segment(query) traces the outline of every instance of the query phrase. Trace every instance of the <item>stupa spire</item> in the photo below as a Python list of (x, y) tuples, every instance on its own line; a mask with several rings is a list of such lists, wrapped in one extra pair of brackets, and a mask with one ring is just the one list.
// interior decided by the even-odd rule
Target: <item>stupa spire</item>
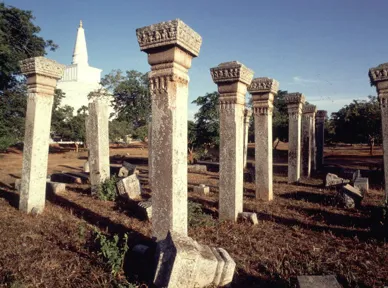
[(80, 22), (79, 27), (77, 32), (77, 36), (74, 49), (73, 56), (72, 64), (88, 64), (88, 58), (86, 42), (84, 29), (83, 28), (83, 24), (81, 19)]

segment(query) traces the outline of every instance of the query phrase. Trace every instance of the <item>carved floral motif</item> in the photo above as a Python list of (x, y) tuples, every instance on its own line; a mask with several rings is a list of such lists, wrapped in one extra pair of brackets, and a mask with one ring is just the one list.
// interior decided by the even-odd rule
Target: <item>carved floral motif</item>
[(257, 78), (253, 79), (251, 84), (248, 88), (249, 93), (268, 93), (272, 92), (273, 93), (277, 93), (279, 85), (279, 82), (274, 79), (269, 78), (265, 77), (259, 77), (261, 78)]
[(26, 75), (37, 74), (52, 78), (59, 79), (62, 77), (64, 70), (66, 66), (59, 63), (53, 60), (42, 57), (33, 57), (20, 61), (20, 67), (23, 74)]
[(317, 109), (315, 105), (314, 105), (308, 104), (310, 105), (304, 105), (303, 109), (303, 113), (306, 114), (315, 114), (317, 111)]
[(242, 64), (236, 61), (222, 63), (216, 67), (210, 69), (211, 74), (212, 78), (215, 83), (240, 81), (248, 85), (251, 83), (253, 76), (253, 71), (248, 68)]
[(388, 63), (385, 63), (373, 68), (372, 67), (369, 71), (369, 75), (370, 79), (372, 85), (375, 85), (377, 81), (378, 82), (388, 80)]
[(153, 48), (174, 44), (180, 46), (189, 52), (194, 56), (198, 56), (202, 42), (201, 36), (179, 19), (169, 21), (151, 25), (146, 27), (136, 29), (136, 33), (139, 45), (142, 51), (144, 51)]
[(297, 92), (295, 93), (290, 93), (285, 96), (285, 101), (287, 105), (292, 104), (305, 103), (305, 96), (302, 94)]

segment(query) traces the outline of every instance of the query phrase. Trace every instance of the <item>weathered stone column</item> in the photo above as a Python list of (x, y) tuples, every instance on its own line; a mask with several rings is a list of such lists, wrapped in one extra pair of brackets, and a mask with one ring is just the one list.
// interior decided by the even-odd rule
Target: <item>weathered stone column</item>
[(191, 65), (192, 58), (198, 56), (202, 40), (200, 36), (182, 21), (177, 19), (137, 29), (136, 33), (141, 50), (148, 54), (148, 61), (151, 66), (151, 72), (149, 72), (150, 90), (152, 98), (152, 134), (151, 139), (152, 155), (151, 160), (152, 178), (152, 205), (153, 213), (152, 218), (153, 236), (160, 240), (165, 239), (169, 230), (182, 235), (187, 235), (187, 150), (188, 86), (189, 78), (187, 73)]
[(311, 155), (311, 168), (314, 172), (315, 171), (317, 170), (316, 161), (316, 112), (315, 112), (313, 117), (312, 118), (312, 138)]
[(382, 126), (383, 148), (384, 168), (385, 192), (385, 202), (388, 202), (388, 62), (380, 65), (375, 68), (370, 68), (369, 74), (371, 85), (376, 86), (376, 90), (380, 101), (381, 112)]
[(98, 92), (90, 93), (91, 97), (91, 101), (89, 104), (89, 114), (87, 122), (88, 126), (90, 146), (89, 149), (89, 158), (90, 176), (91, 190), (92, 194), (96, 193), (100, 184), (110, 177), (110, 166), (109, 143), (109, 98)]
[(24, 60), (20, 62), (21, 71), (27, 78), (27, 89), (28, 95), (25, 128), (22, 176), (20, 194), (19, 210), (29, 213), (33, 210), (35, 214), (43, 212), (45, 204), (47, 168), (52, 108), (54, 92), (57, 82), (61, 77), (65, 66), (43, 57), (36, 57)]
[(313, 139), (313, 120), (315, 117), (316, 110), (316, 106), (312, 105), (304, 105), (303, 109), (302, 122), (302, 144), (301, 142), (302, 148), (302, 158), (301, 156), (302, 161), (301, 166), (302, 164), (302, 175), (305, 177), (310, 177), (312, 166), (311, 167), (312, 161)]
[(152, 192), (152, 163), (151, 158), (152, 160), (152, 126), (152, 115), (150, 115), (148, 119), (148, 173), (149, 185)]
[(324, 161), (323, 153), (324, 147), (324, 125), (327, 114), (327, 111), (323, 110), (318, 110), (315, 117), (316, 121), (315, 125), (316, 135), (316, 139), (315, 137), (316, 143), (316, 165), (318, 170), (322, 168)]
[(244, 161), (243, 163), (243, 167), (245, 170), (247, 163), (248, 146), (248, 142), (249, 126), (251, 115), (252, 117), (252, 110), (248, 108), (245, 108), (244, 113), (244, 140), (243, 153), (244, 153), (243, 157)]
[(273, 105), (274, 97), (278, 90), (279, 83), (276, 80), (265, 77), (253, 79), (252, 84), (248, 87), (248, 91), (252, 94), (253, 110), (254, 110), (255, 138), (255, 170), (256, 192), (256, 198), (266, 201), (270, 201), (273, 200), (273, 154), (272, 119)]
[(253, 76), (253, 71), (247, 68), (242, 64), (236, 61), (219, 64), (216, 68), (211, 68), (211, 73), (213, 80), (218, 86), (218, 90), (220, 94), (219, 102), (220, 116), (220, 154), (219, 199), (219, 218), (222, 220), (230, 220), (235, 221), (239, 213), (243, 211), (243, 154), (244, 120), (245, 96), (247, 90), (247, 86), (251, 83)]
[(300, 181), (301, 147), (301, 118), (302, 110), (305, 100), (304, 94), (299, 93), (291, 93), (285, 96), (285, 100), (287, 104), (289, 117), (289, 122), (288, 161), (288, 183), (294, 183)]

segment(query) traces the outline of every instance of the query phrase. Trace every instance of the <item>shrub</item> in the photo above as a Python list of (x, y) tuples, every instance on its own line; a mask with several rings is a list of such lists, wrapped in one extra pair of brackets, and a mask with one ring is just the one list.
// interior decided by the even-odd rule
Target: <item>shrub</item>
[(8, 147), (9, 148), (12, 145), (16, 143), (16, 141), (14, 137), (7, 135), (5, 135), (0, 137), (0, 152), (6, 152)]
[(188, 201), (188, 224), (190, 227), (203, 226), (214, 226), (215, 222), (211, 215), (209, 215), (203, 212), (202, 206), (201, 204), (190, 201)]
[(128, 243), (127, 245), (128, 235), (125, 233), (122, 239), (116, 234), (111, 238), (109, 238), (96, 229), (95, 231), (96, 235), (95, 237), (95, 241), (99, 248), (98, 254), (103, 257), (104, 261), (110, 266), (111, 272), (115, 277), (122, 269), (125, 255), (128, 250)]
[(116, 184), (117, 180), (115, 176), (113, 176), (109, 179), (106, 179), (103, 183), (102, 182), (98, 188), (97, 195), (97, 196), (100, 200), (107, 201), (114, 201), (117, 199), (118, 195)]

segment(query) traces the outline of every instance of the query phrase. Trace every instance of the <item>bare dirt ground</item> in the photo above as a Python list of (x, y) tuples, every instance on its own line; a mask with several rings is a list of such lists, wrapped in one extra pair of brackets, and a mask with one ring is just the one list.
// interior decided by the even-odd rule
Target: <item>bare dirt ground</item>
[[(382, 162), (381, 149), (377, 149), (375, 155), (371, 157), (367, 146), (341, 146), (324, 150), (329, 171), (343, 167), (362, 169), (362, 173), (370, 178), (372, 188), (363, 200), (361, 209), (345, 209), (336, 205), (333, 197), (336, 191), (322, 188), (324, 172), (309, 179), (304, 179), (300, 185), (287, 185), (286, 150), (275, 155), (274, 180), (275, 200), (268, 204), (254, 199), (254, 183), (244, 183), (244, 210), (257, 212), (260, 225), (252, 226), (246, 223), (217, 222), (218, 172), (209, 172), (205, 175), (189, 174), (189, 200), (203, 204), (203, 210), (214, 218), (213, 225), (190, 227), (189, 235), (201, 243), (224, 247), (238, 264), (232, 287), (295, 287), (297, 275), (314, 275), (335, 274), (343, 287), (382, 287), (388, 284), (388, 245), (382, 241), (379, 232), (375, 230), (375, 215), (383, 201), (382, 172), (377, 168)], [(45, 213), (38, 216), (27, 215), (17, 211), (18, 196), (12, 185), (21, 172), (22, 155), (17, 149), (0, 156), (0, 287), (42, 287), (117, 287), (117, 277), (113, 277), (95, 250), (91, 230), (95, 227), (108, 234), (128, 232), (130, 247), (138, 243), (151, 243), (151, 223), (137, 217), (129, 207), (121, 203), (105, 202), (88, 195), (89, 185), (70, 185), (67, 193), (47, 199)], [(138, 165), (146, 197), (152, 196), (147, 181), (147, 149), (127, 148), (123, 149), (111, 149), (111, 163), (119, 163), (124, 159)], [(87, 152), (50, 153), (48, 173), (63, 171), (81, 171)], [(192, 193), (192, 185), (204, 183), (212, 187), (209, 197)], [(132, 275), (126, 275), (133, 281), (147, 287), (147, 281)]]

